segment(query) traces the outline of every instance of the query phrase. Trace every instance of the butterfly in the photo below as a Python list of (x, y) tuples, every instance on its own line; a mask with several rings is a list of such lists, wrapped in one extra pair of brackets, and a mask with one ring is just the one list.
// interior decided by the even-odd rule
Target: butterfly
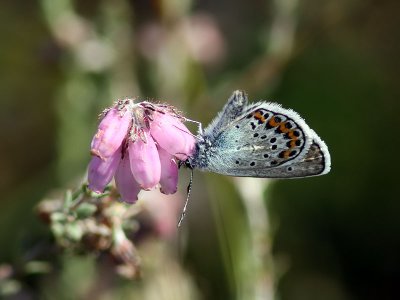
[[(290, 109), (282, 108), (279, 104), (260, 101), (249, 105), (247, 96), (244, 91), (236, 90), (214, 120), (203, 131), (200, 124), (194, 153), (183, 163), (190, 169), (195, 169), (233, 176), (267, 178), (299, 178), (327, 174), (331, 167), (331, 160), (328, 148), (319, 136), (310, 128), (299, 114)], [(178, 226), (179, 226), (185, 214), (187, 203), (186, 201)], [(190, 194), (193, 172), (188, 189), (188, 195)]]

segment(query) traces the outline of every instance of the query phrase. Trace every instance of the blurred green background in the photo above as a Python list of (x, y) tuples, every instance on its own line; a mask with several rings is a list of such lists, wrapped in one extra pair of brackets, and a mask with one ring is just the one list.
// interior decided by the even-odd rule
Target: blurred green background
[[(140, 281), (127, 281), (114, 278), (104, 264), (99, 268), (93, 256), (63, 256), (58, 269), (49, 278), (24, 282), (25, 291), (10, 299), (272, 299), (307, 300), (398, 299), (400, 272), (400, 208), (396, 154), (399, 146), (400, 78), (399, 0), (254, 0), (250, 1), (134, 0), (95, 0), (91, 1), (45, 0), (37, 1), (5, 0), (0, 3), (0, 195), (0, 263), (19, 263), (28, 243), (40, 241), (46, 230), (33, 213), (35, 206), (50, 190), (74, 186), (83, 176), (89, 159), (89, 144), (96, 127), (98, 113), (118, 98), (138, 96), (164, 101), (176, 106), (190, 118), (207, 124), (222, 107), (233, 90), (244, 88), (253, 102), (262, 99), (278, 102), (299, 112), (328, 145), (332, 158), (332, 172), (324, 177), (280, 181), (236, 179), (196, 172), (192, 198), (185, 225), (173, 241), (159, 237), (137, 245), (145, 271)], [(180, 194), (184, 198), (189, 172), (181, 169)]]

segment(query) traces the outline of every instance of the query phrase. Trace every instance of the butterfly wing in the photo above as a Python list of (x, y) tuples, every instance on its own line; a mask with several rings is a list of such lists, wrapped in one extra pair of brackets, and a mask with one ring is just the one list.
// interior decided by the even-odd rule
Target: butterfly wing
[(284, 165), (271, 169), (272, 177), (279, 178), (293, 178), (313, 176), (322, 175), (326, 174), (330, 171), (331, 161), (329, 153), (326, 144), (316, 135), (315, 135), (309, 148), (306, 155), (302, 158), (288, 165)]
[(330, 157), (326, 145), (298, 114), (291, 110), (285, 109), (274, 103), (261, 102), (245, 107), (241, 115), (234, 120), (210, 134), (204, 136), (206, 146), (200, 147), (196, 156), (198, 163), (194, 166), (205, 170), (227, 175), (236, 176), (276, 178), (288, 178), (312, 176), (328, 173), (330, 166)]
[(232, 94), (223, 108), (214, 119), (207, 127), (204, 132), (204, 136), (209, 136), (215, 139), (214, 134), (219, 132), (221, 129), (226, 127), (235, 120), (241, 115), (248, 102), (248, 98), (244, 91), (236, 90)]

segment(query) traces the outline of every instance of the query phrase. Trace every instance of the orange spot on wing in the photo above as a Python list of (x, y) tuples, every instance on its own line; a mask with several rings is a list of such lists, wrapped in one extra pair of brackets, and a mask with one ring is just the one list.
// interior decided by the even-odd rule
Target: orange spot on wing
[(253, 114), (256, 119), (261, 121), (263, 124), (266, 120), (265, 117), (258, 111), (257, 111)]
[(297, 137), (294, 133), (295, 130), (288, 130), (287, 133), (287, 135), (290, 139), (289, 150), (288, 150), (290, 154), (290, 150), (297, 147), (296, 142), (299, 138), (300, 137)]
[(297, 141), (298, 137), (294, 135), (294, 130), (290, 130), (288, 133), (289, 138), (295, 141), (296, 139)]
[(275, 117), (273, 117), (268, 121), (270, 122), (268, 122), (270, 126), (275, 127), (281, 124), (281, 123), (275, 121)]
[(287, 133), (291, 130), (287, 128), (286, 127), (286, 123), (288, 122), (282, 122), (280, 125), (280, 131), (284, 133)]

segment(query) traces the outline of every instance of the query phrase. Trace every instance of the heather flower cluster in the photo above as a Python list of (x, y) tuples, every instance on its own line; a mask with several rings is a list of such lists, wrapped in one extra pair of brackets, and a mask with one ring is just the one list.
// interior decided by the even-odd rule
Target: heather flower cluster
[(133, 203), (138, 199), (138, 195), (141, 190), (150, 190), (159, 185), (162, 193), (167, 194), (173, 194), (177, 191), (178, 171), (177, 160), (185, 160), (194, 152), (195, 139), (186, 126), (182, 123), (184, 119), (170, 106), (146, 102), (134, 103), (133, 99), (118, 100), (113, 106), (103, 112), (101, 121), (91, 144), (92, 159), (89, 165), (88, 176), (89, 189), (101, 193), (113, 178), (122, 200), (128, 203)]

